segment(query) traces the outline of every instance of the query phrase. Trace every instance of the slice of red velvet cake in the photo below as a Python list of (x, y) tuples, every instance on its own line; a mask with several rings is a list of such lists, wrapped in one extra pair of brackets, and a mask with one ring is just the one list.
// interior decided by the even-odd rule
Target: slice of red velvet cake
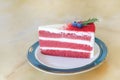
[(76, 22), (68, 24), (60, 24), (44, 26), (40, 26), (39, 29), (39, 39), (40, 49), (41, 53), (48, 55), (57, 56), (72, 57), (81, 58), (92, 58), (94, 53), (94, 41), (95, 35), (94, 37), (95, 30), (95, 26), (92, 20), (91, 23), (88, 19), (88, 23), (86, 20), (86, 24), (84, 21), (84, 23), (80, 22)]

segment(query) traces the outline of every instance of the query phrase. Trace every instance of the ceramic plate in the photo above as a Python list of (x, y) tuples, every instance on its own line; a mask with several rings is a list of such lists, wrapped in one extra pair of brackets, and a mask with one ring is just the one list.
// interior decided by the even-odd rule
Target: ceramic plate
[(107, 55), (107, 48), (105, 44), (100, 39), (96, 38), (95, 39), (95, 48), (94, 53), (95, 53), (93, 58), (89, 59), (81, 58), (75, 58), (59, 57), (55, 56), (45, 55), (41, 53), (40, 54), (40, 50), (39, 47), (40, 49), (39, 43), (38, 41), (31, 46), (28, 51), (27, 58), (30, 64), (37, 69), (45, 72), (56, 74), (67, 75), (71, 74), (82, 73), (93, 69), (98, 66), (98, 65), (104, 61)]

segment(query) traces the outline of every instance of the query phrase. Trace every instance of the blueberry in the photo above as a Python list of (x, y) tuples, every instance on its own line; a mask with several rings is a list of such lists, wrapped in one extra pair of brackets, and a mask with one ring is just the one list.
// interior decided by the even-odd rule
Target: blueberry
[(75, 21), (71, 24), (75, 27), (77, 27), (77, 22)]
[(82, 24), (81, 23), (77, 23), (77, 27), (80, 28), (82, 27)]

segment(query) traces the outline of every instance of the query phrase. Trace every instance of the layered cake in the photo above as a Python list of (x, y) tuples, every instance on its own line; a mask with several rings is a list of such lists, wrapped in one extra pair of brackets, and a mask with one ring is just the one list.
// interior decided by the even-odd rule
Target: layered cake
[(73, 23), (63, 24), (59, 24), (44, 26), (40, 26), (39, 29), (39, 40), (40, 50), (42, 54), (54, 56), (70, 57), (81, 58), (92, 58), (94, 54), (94, 41), (95, 37), (94, 35), (95, 31), (95, 27), (94, 22), (98, 19), (92, 18), (94, 19), (90, 19), (86, 21), (77, 21), (79, 22), (74, 21)]

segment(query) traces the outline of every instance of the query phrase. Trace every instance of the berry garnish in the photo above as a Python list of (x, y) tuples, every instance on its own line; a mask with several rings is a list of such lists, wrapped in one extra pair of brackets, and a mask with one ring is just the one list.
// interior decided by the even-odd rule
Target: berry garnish
[(89, 25), (87, 24), (92, 23), (99, 20), (95, 18), (91, 18), (93, 19), (89, 19), (86, 21), (81, 21), (83, 22), (79, 21), (79, 22), (74, 21), (72, 24), (72, 26), (76, 27), (81, 28), (84, 26)]
[(77, 27), (80, 28), (82, 27), (82, 24), (81, 23), (77, 23)]
[(76, 27), (77, 27), (77, 22), (75, 21), (71, 24)]

